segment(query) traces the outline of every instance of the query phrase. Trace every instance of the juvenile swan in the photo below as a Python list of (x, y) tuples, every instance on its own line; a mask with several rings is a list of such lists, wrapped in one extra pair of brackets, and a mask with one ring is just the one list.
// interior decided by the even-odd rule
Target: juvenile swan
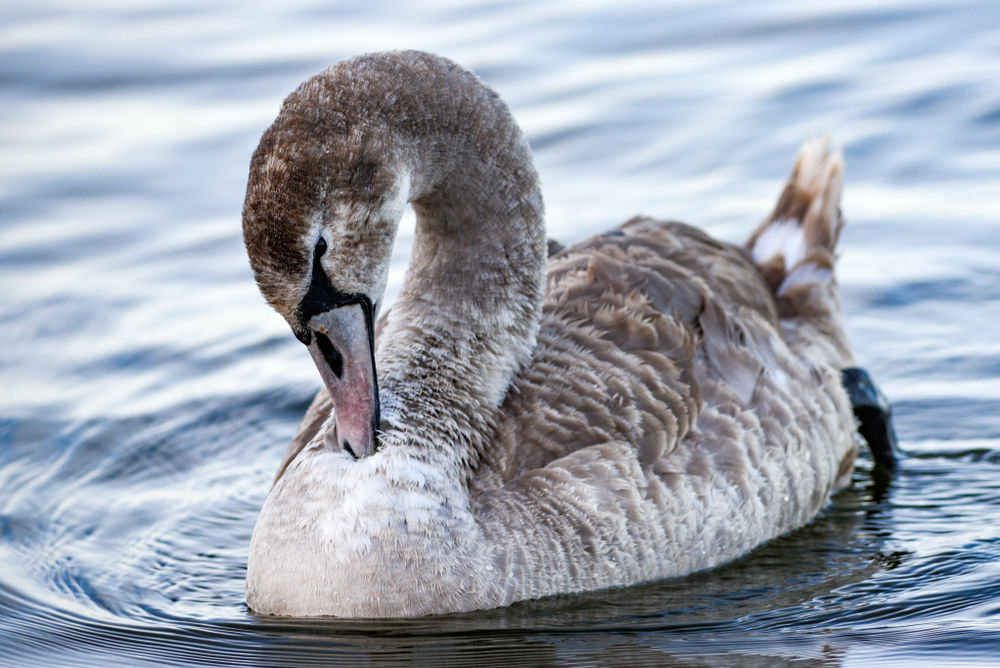
[[(685, 225), (640, 218), (547, 257), (542, 198), (528, 145), (503, 101), (478, 78), (446, 59), (415, 51), (356, 56), (310, 78), (289, 96), (252, 157), (242, 220), (246, 246), (259, 289), (307, 347), (324, 382), (283, 462), (253, 532), (247, 567), (247, 603), (254, 612), (267, 615), (410, 616), (490, 608), (536, 597), (638, 583), (717, 566), (811, 520), (848, 478), (856, 456), (855, 423), (838, 371), (852, 363), (833, 276), (843, 164), (823, 140), (805, 144), (773, 213), (740, 249)], [(397, 302), (379, 317), (398, 220), (408, 204), (418, 216), (411, 261)]]

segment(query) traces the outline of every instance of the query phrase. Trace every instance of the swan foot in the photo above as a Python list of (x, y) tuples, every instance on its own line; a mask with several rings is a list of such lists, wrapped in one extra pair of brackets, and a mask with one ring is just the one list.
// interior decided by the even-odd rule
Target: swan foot
[(841, 370), (842, 382), (849, 396), (854, 413), (858, 421), (858, 431), (865, 439), (871, 451), (877, 467), (881, 466), (890, 471), (895, 469), (901, 454), (897, 444), (897, 440), (892, 420), (892, 409), (890, 403), (865, 370), (859, 367), (852, 367)]

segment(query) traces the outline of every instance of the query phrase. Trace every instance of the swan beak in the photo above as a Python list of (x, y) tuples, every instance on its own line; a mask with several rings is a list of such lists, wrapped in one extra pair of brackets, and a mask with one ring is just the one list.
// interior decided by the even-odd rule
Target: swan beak
[(379, 420), (379, 402), (373, 350), (372, 316), (362, 303), (353, 302), (322, 312), (310, 318), (307, 324), (312, 334), (308, 349), (329, 392), (334, 409), (335, 428), (333, 433), (337, 445), (356, 459), (371, 455), (375, 450), (375, 437)]

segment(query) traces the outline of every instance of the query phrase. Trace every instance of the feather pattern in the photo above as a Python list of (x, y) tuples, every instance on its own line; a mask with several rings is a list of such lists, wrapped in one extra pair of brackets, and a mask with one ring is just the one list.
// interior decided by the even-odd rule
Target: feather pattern
[[(743, 249), (720, 242), (685, 224), (640, 218), (566, 249), (545, 239), (537, 181), (526, 145), (504, 104), (475, 77), (440, 57), (404, 52), (360, 57), (308, 81), (288, 99), (253, 161), (243, 222), (252, 264), (267, 301), (292, 321), (316, 219), (341, 264), (329, 277), (381, 302), (380, 279), (398, 221), (378, 222), (404, 196), (418, 212), (417, 236), (407, 280), (395, 305), (375, 325), (375, 347), (383, 413), (377, 453), (355, 460), (329, 442), (337, 411), (321, 389), (285, 456), (254, 532), (248, 565), (247, 600), (254, 612), (283, 615), (402, 616), (490, 608), (529, 598), (638, 583), (716, 566), (812, 519), (849, 477), (857, 450), (854, 419), (838, 371), (852, 362), (832, 275), (843, 160), (821, 141), (806, 144), (776, 210)], [(369, 162), (363, 193), (355, 172)]]

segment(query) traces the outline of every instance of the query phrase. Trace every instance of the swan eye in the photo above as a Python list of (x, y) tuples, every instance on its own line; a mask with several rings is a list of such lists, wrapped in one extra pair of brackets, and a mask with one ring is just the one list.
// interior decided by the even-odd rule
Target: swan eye
[(314, 253), (315, 257), (320, 257), (326, 252), (327, 248), (327, 244), (324, 238), (320, 237), (316, 244)]

